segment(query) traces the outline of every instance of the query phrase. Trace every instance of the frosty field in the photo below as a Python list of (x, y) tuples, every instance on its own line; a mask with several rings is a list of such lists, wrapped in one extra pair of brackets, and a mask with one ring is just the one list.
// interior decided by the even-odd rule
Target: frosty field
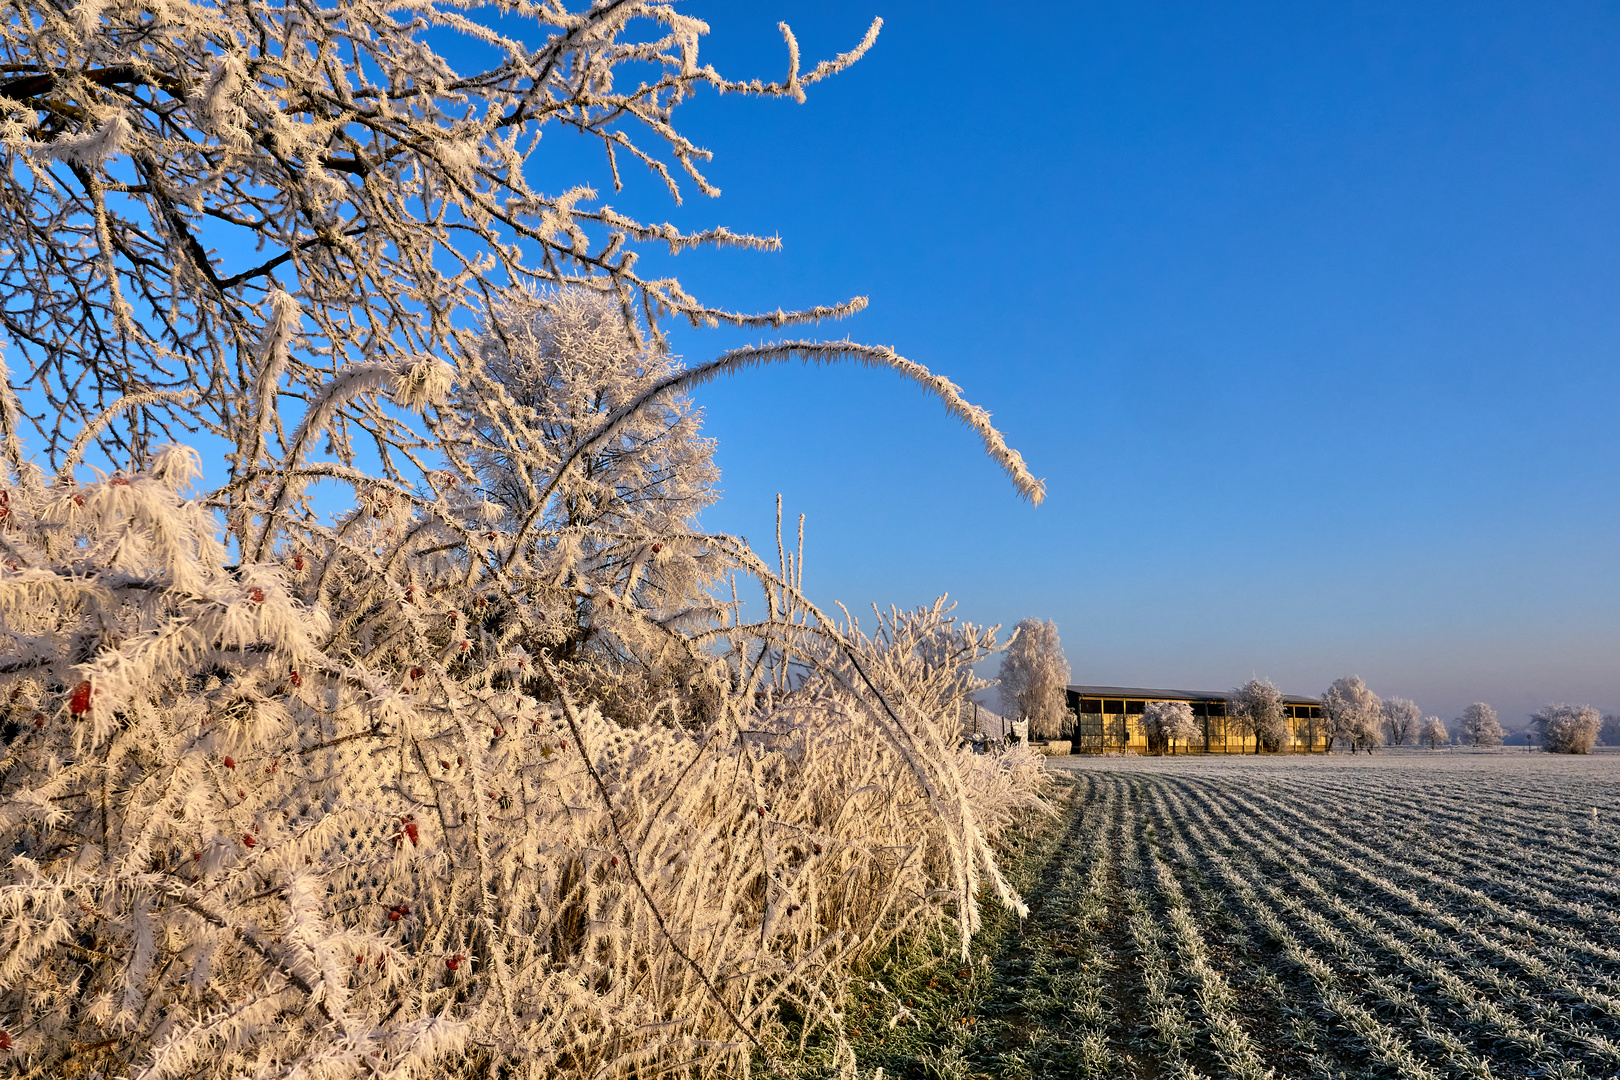
[(1027, 854), (1021, 883), (1033, 911), (1021, 928), (1011, 921), (988, 935), (971, 969), (915, 974), (909, 1006), (922, 1019), (889, 1028), (875, 1006), (865, 1058), (903, 1076), (1613, 1077), (1620, 1067), (1620, 754), (1580, 758), (1505, 752), (1494, 754), (1307, 758), (1055, 758), (1075, 786), (1061, 826)]

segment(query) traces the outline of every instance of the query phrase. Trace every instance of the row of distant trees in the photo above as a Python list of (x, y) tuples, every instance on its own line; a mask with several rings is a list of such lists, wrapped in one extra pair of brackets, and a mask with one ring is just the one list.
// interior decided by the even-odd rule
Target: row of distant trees
[[(1469, 746), (1489, 748), (1502, 745), (1507, 735), (1494, 708), (1485, 702), (1474, 702), (1455, 720), (1456, 730), (1454, 736), (1437, 716), (1424, 717), (1415, 702), (1398, 696), (1382, 701), (1359, 677), (1351, 676), (1336, 680), (1323, 696), (1323, 717), (1317, 732), (1327, 737), (1330, 750), (1335, 738), (1345, 738), (1353, 749), (1383, 745), (1427, 744), (1432, 749), (1451, 740)], [(1530, 717), (1530, 732), (1549, 752), (1585, 754), (1599, 743), (1620, 744), (1620, 716), (1605, 716), (1590, 705), (1548, 703)]]
[[(1357, 675), (1336, 679), (1322, 697), (1321, 716), (1308, 720), (1305, 733), (1312, 745), (1324, 738), (1329, 752), (1340, 742), (1353, 752), (1380, 746), (1428, 745), (1430, 749), (1452, 742), (1484, 748), (1501, 746), (1507, 736), (1494, 709), (1484, 702), (1472, 703), (1454, 720), (1455, 734), (1438, 715), (1426, 715), (1413, 700), (1401, 697), (1381, 698)], [(1070, 675), (1055, 623), (1031, 618), (1019, 623), (999, 671), (1001, 706), (1008, 718), (1028, 721), (1030, 733), (1038, 739), (1058, 739), (1073, 719), (1064, 694)], [(1292, 737), (1282, 695), (1270, 681), (1256, 677), (1228, 694), (1225, 723), (1230, 734), (1255, 741), (1255, 752), (1280, 750)], [(1587, 753), (1599, 742), (1620, 746), (1620, 716), (1604, 716), (1590, 705), (1547, 704), (1530, 718), (1535, 735), (1549, 752)], [(1147, 704), (1141, 720), (1150, 748), (1160, 751), (1203, 738), (1203, 728), (1186, 702), (1158, 701)]]

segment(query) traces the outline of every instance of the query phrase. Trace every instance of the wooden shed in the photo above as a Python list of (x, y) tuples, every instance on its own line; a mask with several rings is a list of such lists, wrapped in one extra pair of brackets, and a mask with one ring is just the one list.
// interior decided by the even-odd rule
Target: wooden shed
[[(1140, 720), (1149, 701), (1187, 701), (1203, 730), (1203, 737), (1188, 746), (1174, 746), (1172, 752), (1221, 753), (1255, 752), (1255, 738), (1228, 731), (1225, 716), (1229, 692), (1197, 691), (1114, 686), (1069, 685), (1067, 695), (1073, 729), (1068, 735), (1075, 753), (1148, 752), (1148, 741)], [(1320, 734), (1321, 700), (1316, 698), (1286, 694), (1282, 696), (1292, 738), (1282, 749), (1291, 753), (1325, 749), (1328, 741)]]

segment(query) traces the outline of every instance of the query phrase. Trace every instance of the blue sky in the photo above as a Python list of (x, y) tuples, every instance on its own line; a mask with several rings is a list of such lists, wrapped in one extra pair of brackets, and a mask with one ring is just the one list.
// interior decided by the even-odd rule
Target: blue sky
[[(806, 585), (817, 601), (917, 605), (947, 591), (974, 622), (1056, 619), (1078, 681), (1223, 689), (1258, 673), (1290, 692), (1314, 693), (1347, 672), (1449, 719), (1476, 698), (1494, 703), (1510, 726), (1545, 700), (1577, 700), (1620, 711), (1618, 396), (1620, 377), (1620, 8), (1610, 5), (1180, 4), (722, 3), (683, 4), (713, 25), (703, 56), (731, 75), (780, 77), (786, 60), (774, 23), (789, 20), (810, 60), (854, 44), (873, 15), (887, 20), (876, 48), (857, 68), (812, 90), (808, 105), (704, 96), (681, 111), (683, 128), (717, 156), (709, 172), (725, 194), (674, 208), (645, 175), (612, 202), (653, 217), (781, 234), (781, 254), (685, 253), (670, 264), (693, 293), (736, 308), (806, 305), (867, 294), (870, 310), (821, 333), (886, 344), (952, 378), (987, 409), (1049, 486), (1045, 505), (1025, 506), (965, 430), (912, 385), (858, 369), (749, 374), (699, 391), (723, 471), (724, 498), (703, 523), (768, 544), (775, 493), (810, 517)], [(677, 338), (690, 362), (760, 336), (707, 330)]]

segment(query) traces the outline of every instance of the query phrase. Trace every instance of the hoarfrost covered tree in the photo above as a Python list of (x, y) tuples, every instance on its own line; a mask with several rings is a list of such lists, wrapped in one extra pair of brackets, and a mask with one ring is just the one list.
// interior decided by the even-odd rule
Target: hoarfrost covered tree
[(1547, 704), (1533, 715), (1531, 720), (1548, 752), (1572, 754), (1588, 754), (1596, 743), (1602, 721), (1601, 712), (1589, 705)]
[(1382, 699), (1370, 690), (1359, 676), (1347, 676), (1336, 680), (1322, 696), (1323, 728), (1330, 752), (1335, 738), (1342, 739), (1350, 744), (1353, 752), (1357, 749), (1380, 744), (1382, 737)]
[[(718, 472), (712, 461), (714, 442), (699, 435), (700, 414), (683, 394), (664, 393), (620, 421), (607, 438), (593, 438), (612, 415), (682, 369), (662, 344), (630, 331), (618, 303), (609, 295), (571, 286), (536, 295), (518, 295), (497, 305), (487, 321), (478, 371), (457, 386), (456, 404), (468, 429), (470, 463), (478, 474), (486, 515), (497, 536), (516, 534), (532, 516), (546, 539), (528, 555), (538, 577), (556, 584), (556, 626), (543, 628), (549, 649), (568, 677), (601, 686), (604, 673), (620, 677), (636, 673), (603, 708), (625, 720), (668, 699), (669, 681), (690, 670), (690, 663), (624, 653), (614, 636), (596, 633), (596, 618), (603, 605), (625, 605), (663, 623), (708, 621), (716, 609), (709, 590), (728, 563), (697, 538), (665, 544), (662, 538), (692, 530), (700, 511), (715, 501)], [(571, 458), (574, 463), (542, 497), (545, 480)]]
[(1242, 736), (1255, 738), (1255, 753), (1259, 753), (1262, 747), (1274, 751), (1282, 748), (1290, 735), (1284, 706), (1280, 692), (1267, 680), (1254, 678), (1228, 695), (1227, 704), (1228, 726)]
[(1463, 715), (1458, 721), (1461, 737), (1466, 744), (1477, 747), (1496, 747), (1502, 744), (1505, 734), (1499, 722), (1496, 711), (1488, 704), (1477, 701), (1466, 708)]
[(1187, 743), (1201, 736), (1202, 731), (1193, 714), (1189, 703), (1181, 701), (1152, 701), (1145, 706), (1142, 721), (1150, 749), (1159, 752), (1173, 748), (1177, 739)]
[(1620, 746), (1620, 715), (1614, 714), (1609, 714), (1604, 716), (1600, 727), (1599, 740), (1602, 745), (1609, 746)]
[(1442, 720), (1437, 716), (1429, 716), (1423, 722), (1418, 736), (1419, 742), (1427, 742), (1431, 750), (1436, 749), (1438, 745), (1447, 741), (1449, 737), (1448, 731)]
[(1422, 719), (1422, 712), (1414, 702), (1409, 699), (1394, 697), (1383, 702), (1382, 709), (1383, 730), (1389, 746), (1405, 746), (1417, 739)]
[(998, 672), (999, 692), (1004, 714), (1014, 720), (1028, 720), (1032, 737), (1047, 740), (1061, 738), (1068, 715), (1066, 688), (1071, 670), (1062, 649), (1056, 623), (1027, 617), (1017, 625), (1013, 639), (1008, 645)]
[[(513, 7), (491, 3), (110, 3), (71, 7), (27, 2), (1, 30), (0, 317), (17, 369), (0, 388), (0, 675), (7, 769), (0, 776), (0, 1003), (9, 1069), (38, 1076), (689, 1076), (738, 1073), (782, 1043), (779, 1003), (838, 1036), (842, 987), (852, 967), (903, 938), (952, 931), (961, 951), (979, 924), (981, 889), (1021, 911), (989, 841), (1018, 809), (1036, 809), (1043, 775), (1034, 754), (958, 754), (945, 688), (996, 647), (992, 630), (955, 626), (942, 606), (882, 617), (870, 631), (820, 612), (802, 595), (802, 561), (773, 567), (736, 537), (693, 535), (687, 511), (704, 498), (708, 459), (679, 393), (702, 380), (767, 362), (856, 360), (916, 380), (973, 428), (1025, 496), (1038, 501), (1042, 485), (956, 386), (881, 346), (795, 340), (748, 346), (678, 371), (664, 352), (664, 320), (775, 329), (840, 316), (865, 302), (753, 314), (720, 309), (636, 268), (639, 247), (776, 246), (769, 239), (639, 222), (606, 207), (583, 182), (546, 192), (530, 184), (542, 133), (573, 130), (599, 142), (615, 190), (625, 162), (714, 195), (673, 111), (699, 89), (790, 99), (861, 57), (874, 38), (805, 72), (790, 33), (785, 79), (730, 81), (697, 59), (704, 24), (648, 0)], [(531, 359), (580, 295), (608, 297), (632, 342), (578, 381), (535, 382)], [(717, 569), (753, 577), (768, 603), (752, 623), (701, 588)], [(167, 442), (191, 431), (224, 444), (224, 474), (196, 494), (197, 455)], [(603, 715), (650, 671), (671, 672), (635, 728)], [(614, 403), (554, 439), (538, 430), (576, 391)], [(656, 498), (590, 472), (619, 451)], [(943, 632), (962, 638), (961, 659), (924, 665), (920, 651)], [(325, 517), (334, 487), (353, 494), (353, 510)]]

